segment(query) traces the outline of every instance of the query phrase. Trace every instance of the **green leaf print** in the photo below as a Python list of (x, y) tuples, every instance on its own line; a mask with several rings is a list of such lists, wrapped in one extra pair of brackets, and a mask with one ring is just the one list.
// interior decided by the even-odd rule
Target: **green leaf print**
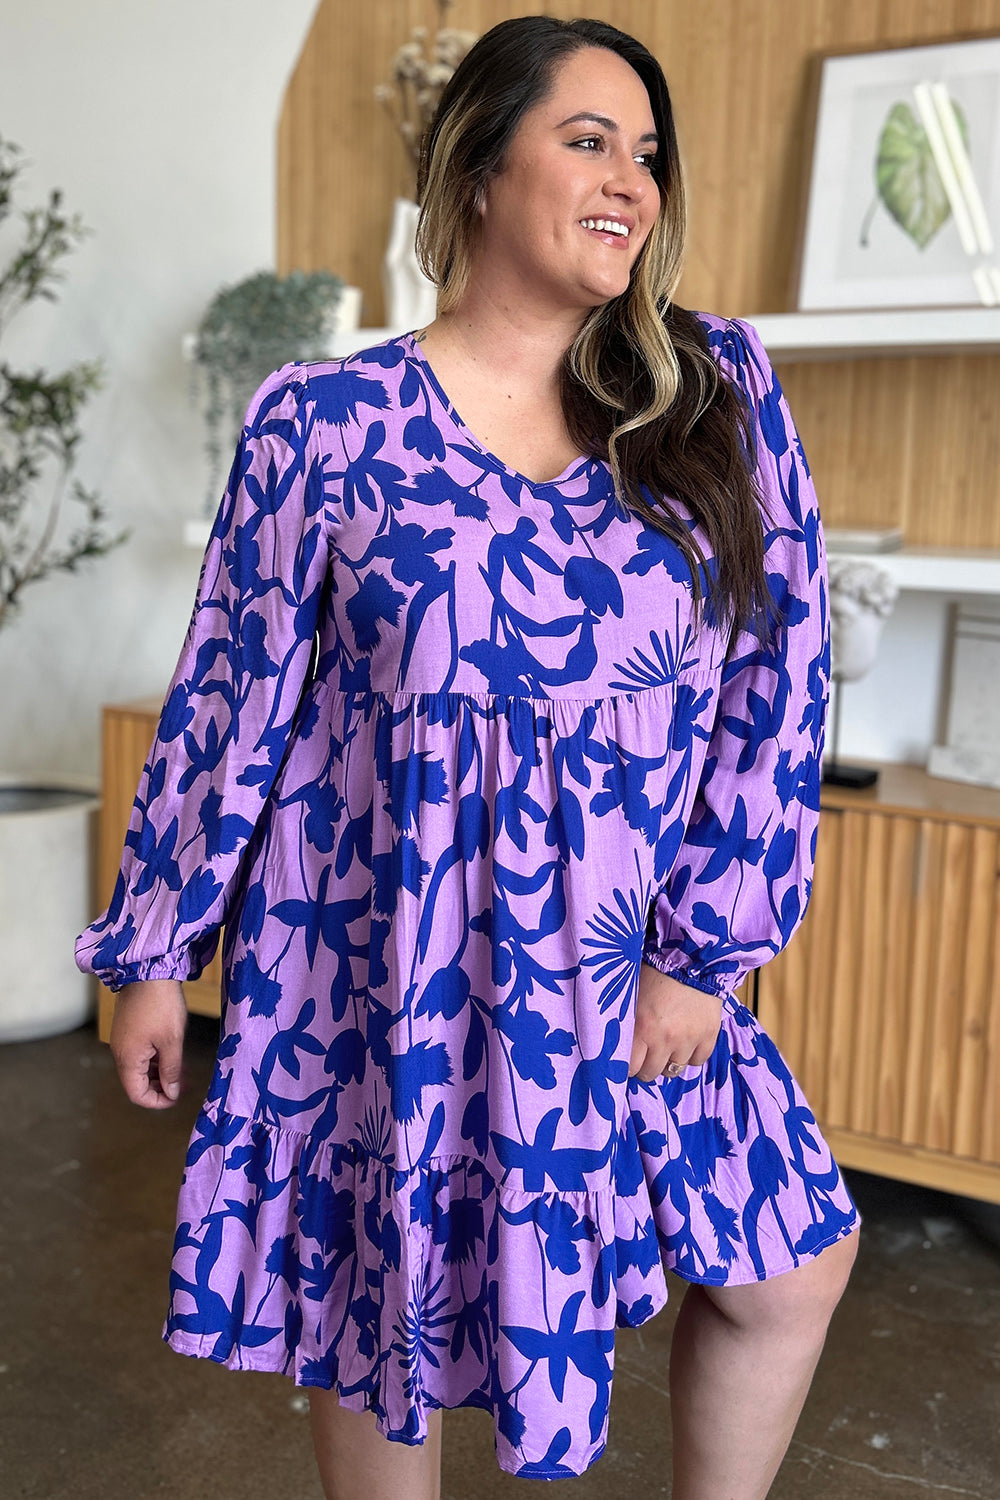
[[(875, 162), (875, 174), (878, 196), (862, 226), (861, 243), (868, 246), (867, 232), (874, 209), (879, 199), (905, 233), (911, 237), (920, 249), (924, 248), (950, 216), (950, 204), (925, 131), (908, 102), (897, 102), (891, 109), (879, 138)], [(968, 123), (956, 100), (951, 100), (965, 149), (969, 151)]]

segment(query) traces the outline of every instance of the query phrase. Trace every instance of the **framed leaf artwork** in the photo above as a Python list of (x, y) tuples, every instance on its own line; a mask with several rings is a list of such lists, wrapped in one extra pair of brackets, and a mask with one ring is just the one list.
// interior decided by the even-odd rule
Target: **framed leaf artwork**
[(1000, 305), (1000, 34), (888, 49), (817, 53), (811, 104), (812, 149), (800, 227), (793, 304), (802, 310)]

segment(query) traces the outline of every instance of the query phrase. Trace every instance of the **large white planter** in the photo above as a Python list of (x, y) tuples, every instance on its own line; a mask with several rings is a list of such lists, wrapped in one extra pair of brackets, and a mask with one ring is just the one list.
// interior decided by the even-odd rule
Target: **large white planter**
[(75, 967), (74, 939), (93, 919), (93, 876), (97, 813), (101, 803), (92, 782), (56, 774), (32, 776), (0, 774), (0, 1043), (31, 1040), (75, 1029), (89, 1019), (94, 1009), (94, 980)]

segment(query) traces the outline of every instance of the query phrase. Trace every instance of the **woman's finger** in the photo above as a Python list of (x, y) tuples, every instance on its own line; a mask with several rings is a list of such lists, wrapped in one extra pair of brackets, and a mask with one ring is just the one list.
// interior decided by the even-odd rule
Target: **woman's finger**
[(130, 1102), (150, 1108), (155, 1099), (155, 1091), (152, 1086), (150, 1076), (151, 1052), (146, 1051), (141, 1053), (117, 1054), (115, 1059), (121, 1084)]
[(669, 1057), (664, 1057), (662, 1052), (654, 1053), (648, 1049), (641, 1069), (638, 1076), (644, 1082), (654, 1082), (663, 1076), (669, 1064)]
[(637, 1076), (645, 1061), (647, 1050), (646, 1045), (636, 1033), (633, 1038), (629, 1066), (629, 1077)]
[(157, 1069), (159, 1090), (169, 1103), (175, 1102), (180, 1093), (183, 1047), (183, 1037), (172, 1035), (157, 1042)]

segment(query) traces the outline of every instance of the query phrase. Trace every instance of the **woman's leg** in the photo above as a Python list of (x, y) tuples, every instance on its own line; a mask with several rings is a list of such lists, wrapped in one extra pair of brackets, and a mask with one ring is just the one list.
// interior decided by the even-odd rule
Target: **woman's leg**
[(442, 1413), (439, 1408), (428, 1412), (428, 1435), (421, 1446), (388, 1440), (378, 1431), (372, 1411), (357, 1413), (340, 1406), (333, 1391), (310, 1387), (309, 1394), (311, 1428), (319, 1471), (326, 1500), (440, 1500)]
[(692, 1284), (686, 1292), (672, 1338), (670, 1373), (674, 1463), (673, 1500), (763, 1500), (788, 1447), (825, 1340), (829, 1320), (845, 1287), (856, 1254), (858, 1233), (837, 1242), (802, 1267), (759, 1283), (731, 1288), (711, 1288)]

